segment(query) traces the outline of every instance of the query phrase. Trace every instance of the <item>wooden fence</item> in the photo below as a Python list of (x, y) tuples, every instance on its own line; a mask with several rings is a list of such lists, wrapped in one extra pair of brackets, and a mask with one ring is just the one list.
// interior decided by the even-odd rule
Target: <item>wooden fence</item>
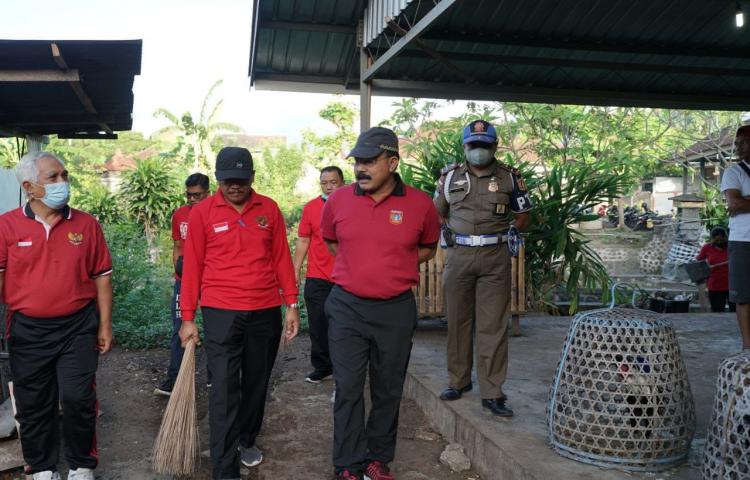
[[(426, 317), (439, 317), (444, 315), (443, 281), (442, 277), (445, 259), (445, 251), (439, 247), (435, 257), (429, 261), (420, 265), (419, 282), (415, 292), (417, 300), (418, 314), (421, 318)], [(511, 288), (511, 310), (513, 330), (514, 335), (520, 335), (520, 315), (525, 312), (526, 304), (525, 273), (525, 247), (521, 245), (521, 250), (518, 257), (512, 257)]]

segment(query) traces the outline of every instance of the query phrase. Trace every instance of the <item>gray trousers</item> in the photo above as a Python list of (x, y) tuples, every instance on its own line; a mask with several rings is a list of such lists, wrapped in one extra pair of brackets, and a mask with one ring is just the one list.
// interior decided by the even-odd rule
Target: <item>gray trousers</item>
[[(393, 460), (395, 452), (399, 410), (417, 316), (415, 298), (410, 290), (396, 297), (386, 300), (364, 299), (347, 292), (339, 286), (334, 286), (326, 302), (325, 310), (329, 320), (329, 344), (336, 389), (334, 408), (334, 430), (333, 463), (337, 473), (347, 468), (353, 473), (361, 474), (367, 463), (376, 460), (387, 464)], [(363, 395), (366, 376), (369, 371), (370, 381), (371, 410), (365, 427), (365, 404)]]

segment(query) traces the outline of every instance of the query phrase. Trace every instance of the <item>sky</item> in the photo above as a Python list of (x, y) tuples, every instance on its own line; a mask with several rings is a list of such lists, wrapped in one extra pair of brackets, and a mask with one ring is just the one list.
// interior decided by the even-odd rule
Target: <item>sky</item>
[[(158, 108), (165, 108), (178, 116), (187, 111), (197, 115), (204, 97), (213, 83), (220, 79), (225, 80), (216, 95), (225, 100), (220, 120), (240, 125), (250, 135), (285, 135), (290, 142), (298, 142), (303, 129), (311, 129), (319, 133), (333, 133), (333, 126), (318, 117), (318, 111), (335, 97), (331, 95), (260, 91), (250, 91), (248, 73), (252, 0), (63, 0), (0, 0), (0, 39), (78, 40), (100, 40), (143, 39), (142, 74), (135, 79), (134, 92), (133, 130), (149, 134), (166, 124), (164, 120), (154, 119), (153, 112)], [(394, 97), (373, 97), (372, 125), (387, 118), (393, 110)], [(448, 117), (460, 114), (466, 102), (457, 102), (438, 110), (436, 117)], [(358, 106), (358, 96), (344, 96), (346, 100)]]

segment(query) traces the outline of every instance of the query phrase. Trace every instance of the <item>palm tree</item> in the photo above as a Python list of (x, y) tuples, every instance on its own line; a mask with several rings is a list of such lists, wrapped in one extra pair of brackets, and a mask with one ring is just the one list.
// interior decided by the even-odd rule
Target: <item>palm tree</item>
[(176, 135), (183, 156), (187, 161), (192, 156), (193, 171), (208, 172), (216, 158), (211, 146), (218, 135), (228, 132), (242, 132), (242, 128), (231, 123), (217, 121), (223, 99), (213, 102), (213, 96), (216, 89), (222, 84), (224, 80), (218, 80), (210, 88), (203, 101), (197, 122), (190, 112), (186, 112), (180, 117), (163, 108), (157, 109), (154, 113), (154, 118), (166, 118), (171, 124), (157, 131), (154, 135)]

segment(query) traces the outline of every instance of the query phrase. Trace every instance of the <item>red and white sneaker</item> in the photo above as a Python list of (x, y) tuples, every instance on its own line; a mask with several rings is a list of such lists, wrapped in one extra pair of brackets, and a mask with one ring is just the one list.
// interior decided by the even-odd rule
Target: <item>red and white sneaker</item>
[(395, 480), (394, 475), (390, 471), (389, 467), (386, 464), (379, 461), (372, 461), (366, 466), (364, 480)]

